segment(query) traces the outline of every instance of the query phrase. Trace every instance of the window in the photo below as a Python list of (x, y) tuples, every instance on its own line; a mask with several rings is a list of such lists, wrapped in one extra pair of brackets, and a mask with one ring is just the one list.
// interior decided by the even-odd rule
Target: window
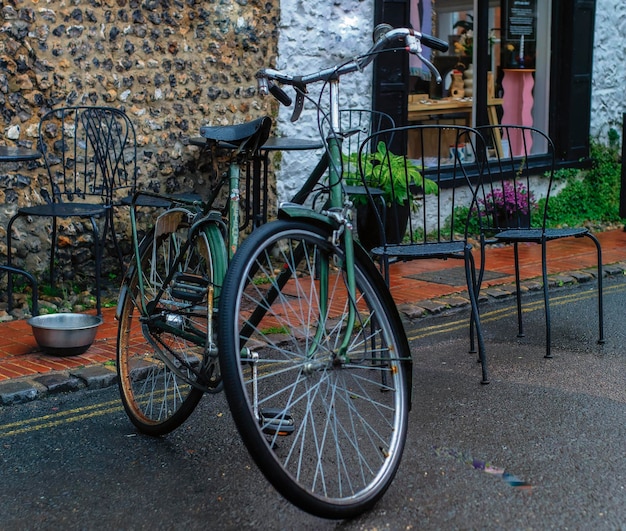
[[(409, 96), (434, 100), (449, 96), (453, 80), (459, 81), (454, 70), (473, 73), (471, 85), (464, 83), (464, 91), (471, 90), (471, 111), (458, 112), (454, 118), (478, 125), (494, 120), (493, 108), (500, 123), (526, 123), (548, 132), (555, 143), (558, 157), (563, 165), (573, 165), (588, 156), (589, 144), (591, 81), (595, 0), (410, 0), (376, 0), (376, 23), (384, 21), (396, 26), (410, 23), (434, 34), (450, 42), (451, 50), (446, 54), (433, 54), (432, 59), (445, 76), (443, 87), (436, 87), (422, 66), (414, 62), (405, 68), (400, 64), (376, 65), (374, 81), (374, 106), (393, 115), (397, 123), (406, 123), (415, 117), (409, 110)], [(535, 146), (535, 153), (540, 155), (541, 147)], [(472, 40), (467, 33), (471, 26)]]

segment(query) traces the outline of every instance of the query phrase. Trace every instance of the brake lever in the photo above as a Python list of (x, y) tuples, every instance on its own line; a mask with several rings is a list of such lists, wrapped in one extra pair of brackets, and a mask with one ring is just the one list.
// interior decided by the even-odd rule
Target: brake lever
[(294, 83), (293, 86), (296, 92), (296, 96), (294, 108), (291, 118), (292, 123), (296, 122), (299, 118), (303, 109), (305, 100), (305, 94), (307, 90), (305, 84), (301, 83)]
[(441, 75), (435, 66), (427, 59), (420, 53), (416, 53), (415, 55), (425, 64), (434, 76), (437, 84), (441, 84), (442, 83), (442, 79)]

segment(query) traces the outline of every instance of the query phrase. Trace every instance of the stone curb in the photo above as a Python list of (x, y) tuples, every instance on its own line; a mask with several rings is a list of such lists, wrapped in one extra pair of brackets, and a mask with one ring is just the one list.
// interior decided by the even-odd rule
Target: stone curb
[[(115, 369), (107, 364), (90, 366), (75, 370), (54, 372), (36, 376), (22, 378), (0, 383), (0, 406), (6, 406), (28, 402), (51, 395), (82, 390), (93, 390), (109, 387), (117, 384), (117, 375)], [(435, 299), (403, 304), (398, 307), (402, 317), (412, 322), (424, 317), (462, 308), (470, 304), (467, 295), (458, 293)], [(549, 278), (549, 287), (558, 287), (569, 285), (586, 283), (596, 278), (595, 269), (553, 274)], [(487, 302), (491, 299), (500, 300), (515, 296), (515, 284), (504, 284), (485, 288), (480, 295), (480, 302)], [(604, 277), (622, 275), (626, 274), (626, 261), (603, 266)], [(543, 289), (540, 279), (530, 279), (522, 282), (522, 291), (537, 291)]]
[[(461, 294), (457, 293), (435, 299), (419, 301), (415, 303), (407, 303), (397, 306), (400, 314), (411, 321), (416, 319), (466, 306), (471, 304), (466, 291)], [(549, 289), (589, 282), (598, 276), (595, 268), (551, 275), (548, 278)], [(491, 299), (498, 300), (514, 297), (516, 292), (515, 283), (492, 286), (482, 289), (479, 298), (479, 303), (485, 303)], [(626, 274), (626, 262), (617, 263), (603, 266), (603, 278)], [(538, 291), (543, 289), (541, 277), (522, 281), (520, 288), (522, 292), (533, 291)]]
[(89, 390), (100, 389), (117, 384), (117, 375), (115, 369), (105, 365), (94, 365), (75, 370), (52, 372), (37, 376), (22, 378), (0, 383), (0, 405), (4, 406), (28, 402), (43, 397), (66, 392), (71, 392), (85, 389)]

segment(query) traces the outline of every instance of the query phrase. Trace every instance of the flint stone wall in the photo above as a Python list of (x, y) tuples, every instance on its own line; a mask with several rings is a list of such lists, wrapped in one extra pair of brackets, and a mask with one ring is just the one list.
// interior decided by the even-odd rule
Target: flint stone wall
[[(254, 74), (260, 66), (275, 64), (278, 23), (278, 0), (49, 0), (9, 0), (3, 2), (0, 11), (0, 127), (7, 145), (36, 146), (38, 119), (49, 109), (66, 105), (97, 105), (121, 108), (129, 114), (137, 132), (140, 178), (145, 187), (166, 192), (206, 188), (205, 175), (199, 169), (199, 149), (187, 145), (189, 137), (198, 136), (200, 126), (236, 123), (276, 112), (272, 98), (259, 99)], [(0, 260), (4, 260), (7, 221), (17, 207), (41, 202), (39, 181), (45, 182), (45, 169), (38, 163), (0, 166)], [(49, 222), (17, 221), (13, 247), (18, 254), (18, 265), (36, 273), (45, 268), (50, 235)], [(76, 252), (82, 246), (88, 247), (91, 234), (81, 223), (74, 220), (62, 223), (64, 253), (73, 259), (70, 269), (81, 268), (82, 261), (90, 260), (90, 252)]]

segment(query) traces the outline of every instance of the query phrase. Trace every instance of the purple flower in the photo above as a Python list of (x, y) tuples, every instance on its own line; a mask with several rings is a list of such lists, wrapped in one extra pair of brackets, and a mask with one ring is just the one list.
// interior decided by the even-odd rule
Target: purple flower
[(536, 206), (536, 201), (532, 192), (529, 193), (526, 187), (521, 182), (514, 186), (511, 182), (505, 181), (501, 188), (495, 188), (482, 199), (479, 199), (479, 203), (484, 209), (485, 213), (492, 214), (502, 213), (513, 214), (517, 212), (526, 215)]

